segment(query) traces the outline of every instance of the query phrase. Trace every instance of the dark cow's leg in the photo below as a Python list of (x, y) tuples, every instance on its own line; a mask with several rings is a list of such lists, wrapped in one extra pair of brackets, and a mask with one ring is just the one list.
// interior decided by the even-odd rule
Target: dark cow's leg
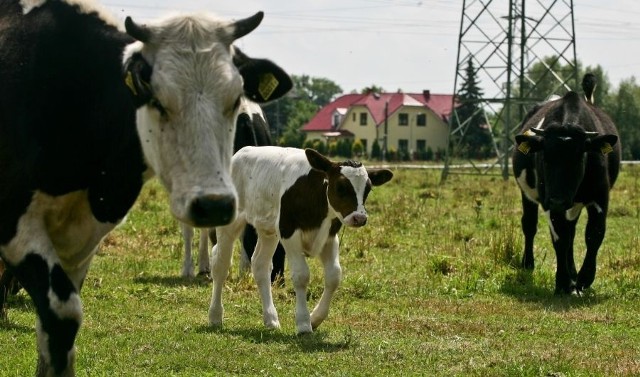
[(550, 218), (551, 223), (550, 227), (553, 244), (555, 250), (557, 263), (555, 289), (555, 294), (571, 294), (575, 289), (575, 281), (572, 281), (567, 255), (571, 252), (572, 246), (571, 227), (576, 225), (568, 221), (564, 217), (564, 213), (551, 213)]
[(13, 270), (16, 276), (33, 301), (38, 317), (36, 326), (39, 355), (37, 376), (74, 376), (75, 349), (74, 342), (81, 323), (82, 313), (81, 304), (78, 290), (58, 262), (56, 258), (51, 256), (47, 257), (35, 252), (29, 252), (20, 262), (15, 265)]
[(271, 282), (276, 282), (277, 281), (280, 286), (284, 286), (284, 280), (285, 258), (285, 252), (284, 248), (281, 243), (278, 243), (272, 261), (273, 263), (273, 267), (271, 275)]
[(523, 269), (534, 270), (534, 257), (533, 250), (534, 238), (537, 232), (538, 212), (538, 204), (529, 200), (523, 193), (521, 193), (522, 199), (522, 205), (523, 213), (521, 219), (522, 228), (525, 238), (525, 245), (522, 260), (522, 265)]
[(606, 206), (601, 207), (593, 206), (587, 207), (588, 215), (588, 219), (585, 231), (585, 241), (587, 250), (583, 264), (577, 277), (577, 289), (582, 290), (590, 287), (595, 278), (596, 270), (596, 262), (598, 251), (604, 239), (606, 227), (606, 214), (607, 210)]

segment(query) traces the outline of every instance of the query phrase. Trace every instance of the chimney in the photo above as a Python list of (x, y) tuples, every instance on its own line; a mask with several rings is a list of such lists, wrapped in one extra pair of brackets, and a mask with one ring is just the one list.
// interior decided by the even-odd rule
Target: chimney
[(430, 95), (430, 90), (425, 89), (424, 91), (423, 89), (423, 96), (426, 101), (429, 101), (430, 99), (431, 93)]

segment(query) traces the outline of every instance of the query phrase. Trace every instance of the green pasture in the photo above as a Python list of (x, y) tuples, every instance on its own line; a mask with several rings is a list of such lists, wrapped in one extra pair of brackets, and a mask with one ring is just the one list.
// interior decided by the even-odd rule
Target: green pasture
[[(283, 329), (276, 331), (263, 328), (260, 301), (251, 277), (239, 277), (235, 265), (224, 290), (225, 320), (222, 330), (207, 325), (211, 283), (204, 279), (185, 280), (179, 277), (183, 250), (178, 224), (169, 214), (165, 192), (156, 181), (148, 183), (126, 222), (104, 240), (83, 288), (84, 321), (77, 340), (77, 375), (82, 376), (511, 376), (640, 376), (640, 167), (626, 165), (612, 194), (607, 234), (599, 255), (595, 285), (581, 297), (554, 297), (555, 257), (545, 219), (541, 215), (536, 243), (536, 269), (532, 273), (519, 270), (523, 242), (520, 229), (520, 196), (513, 179), (453, 174), (440, 186), (440, 170), (397, 170), (391, 183), (374, 189), (368, 198), (369, 223), (361, 229), (344, 229), (340, 232), (343, 279), (326, 321), (313, 335), (296, 336), (294, 320), (294, 296), (289, 279), (282, 288), (274, 288), (274, 299)], [(0, 376), (29, 376), (35, 374), (35, 317), (28, 297), (23, 293), (9, 299), (8, 319), (0, 324)], [(322, 292), (321, 268), (314, 259), (309, 297), (312, 306)], [(581, 264), (584, 247), (583, 233), (586, 216), (584, 212), (577, 238), (577, 261)]]

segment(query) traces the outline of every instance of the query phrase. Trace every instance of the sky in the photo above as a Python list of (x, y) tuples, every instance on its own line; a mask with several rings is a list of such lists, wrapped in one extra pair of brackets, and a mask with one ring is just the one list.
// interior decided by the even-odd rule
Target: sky
[[(462, 1), (448, 0), (173, 0), (98, 0), (121, 20), (130, 15), (137, 21), (148, 22), (171, 14), (189, 12), (210, 12), (229, 19), (245, 18), (261, 10), (265, 12), (265, 19), (255, 31), (235, 42), (249, 56), (271, 59), (291, 74), (327, 78), (338, 84), (346, 94), (373, 85), (381, 87), (388, 91), (421, 92), (426, 89), (434, 93), (453, 94), (462, 10)], [(601, 66), (614, 88), (623, 80), (640, 75), (640, 23), (636, 22), (640, 15), (640, 3), (636, 0), (574, 0), (575, 33), (577, 58), (586, 66)], [(504, 2), (505, 16), (508, 10), (508, 0), (494, 0), (494, 4)], [(561, 0), (567, 4), (572, 0)]]

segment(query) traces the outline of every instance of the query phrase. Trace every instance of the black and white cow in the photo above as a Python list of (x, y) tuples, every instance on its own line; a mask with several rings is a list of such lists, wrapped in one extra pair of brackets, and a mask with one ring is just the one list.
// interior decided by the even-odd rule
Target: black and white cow
[[(234, 152), (246, 146), (268, 146), (273, 144), (269, 131), (267, 120), (259, 105), (243, 97), (236, 122), (236, 130), (234, 142)], [(247, 224), (243, 233), (240, 257), (240, 269), (242, 273), (250, 269), (250, 261), (257, 242), (257, 233), (251, 225)], [(185, 251), (182, 269), (182, 277), (194, 277), (194, 270), (192, 256), (192, 248), (194, 228), (182, 222), (181, 227)], [(206, 229), (201, 229), (198, 250), (198, 275), (209, 275), (210, 271), (209, 265), (208, 234), (215, 245), (215, 229), (211, 229), (208, 233)], [(273, 256), (271, 278), (272, 282), (284, 275), (284, 267), (285, 253), (280, 242)]]
[[(541, 205), (550, 227), (550, 231), (557, 259), (555, 294), (578, 293), (591, 286), (595, 278), (597, 253), (605, 235), (606, 219), (609, 201), (609, 191), (616, 180), (619, 170), (621, 152), (616, 128), (609, 116), (591, 103), (596, 78), (588, 73), (583, 80), (586, 100), (573, 91), (537, 106), (528, 113), (523, 123), (521, 134), (516, 136), (517, 147), (513, 155), (513, 169), (516, 180), (521, 190), (523, 212), (522, 227), (525, 238), (525, 246), (522, 265), (525, 269), (534, 269), (533, 242), (537, 229), (538, 205)], [(587, 210), (588, 220), (585, 233), (586, 255), (579, 274), (576, 269), (573, 246), (577, 221), (584, 206)]]
[[(342, 225), (357, 227), (365, 225), (368, 219), (364, 204), (372, 186), (379, 186), (390, 180), (394, 174), (388, 170), (367, 170), (360, 164), (352, 161), (333, 163), (314, 150), (276, 147), (244, 147), (232, 157), (232, 178), (238, 193), (238, 217), (231, 224), (216, 228), (217, 242), (213, 249), (212, 264), (213, 291), (209, 313), (210, 325), (222, 325), (223, 312), (222, 301), (222, 289), (230, 267), (233, 244), (247, 223), (255, 227), (258, 234), (258, 243), (251, 261), (251, 268), (258, 287), (262, 303), (264, 324), (270, 328), (277, 328), (281, 325), (272, 299), (269, 271), (272, 256), (279, 240), (284, 247), (291, 272), (296, 298), (296, 325), (298, 333), (308, 333), (321, 324), (328, 314), (330, 301), (341, 280), (341, 268), (339, 262), (339, 243), (337, 234)], [(324, 269), (325, 289), (319, 302), (310, 315), (307, 306), (307, 288), (310, 277), (306, 257), (318, 257), (322, 262)]]
[(75, 338), (83, 318), (79, 292), (100, 240), (122, 220), (138, 196), (144, 180), (156, 174), (169, 193), (171, 211), (177, 219), (194, 226), (209, 227), (228, 223), (235, 218), (236, 193), (229, 174), (237, 108), (243, 95), (260, 102), (283, 94), (291, 87), (289, 76), (271, 62), (252, 59), (231, 47), (233, 41), (251, 32), (262, 21), (263, 13), (231, 23), (206, 14), (173, 17), (147, 26), (138, 25), (128, 17), (125, 22), (126, 33), (96, 5), (86, 0), (0, 0), (0, 221), (0, 256), (33, 300), (37, 313), (38, 375), (74, 376)]

